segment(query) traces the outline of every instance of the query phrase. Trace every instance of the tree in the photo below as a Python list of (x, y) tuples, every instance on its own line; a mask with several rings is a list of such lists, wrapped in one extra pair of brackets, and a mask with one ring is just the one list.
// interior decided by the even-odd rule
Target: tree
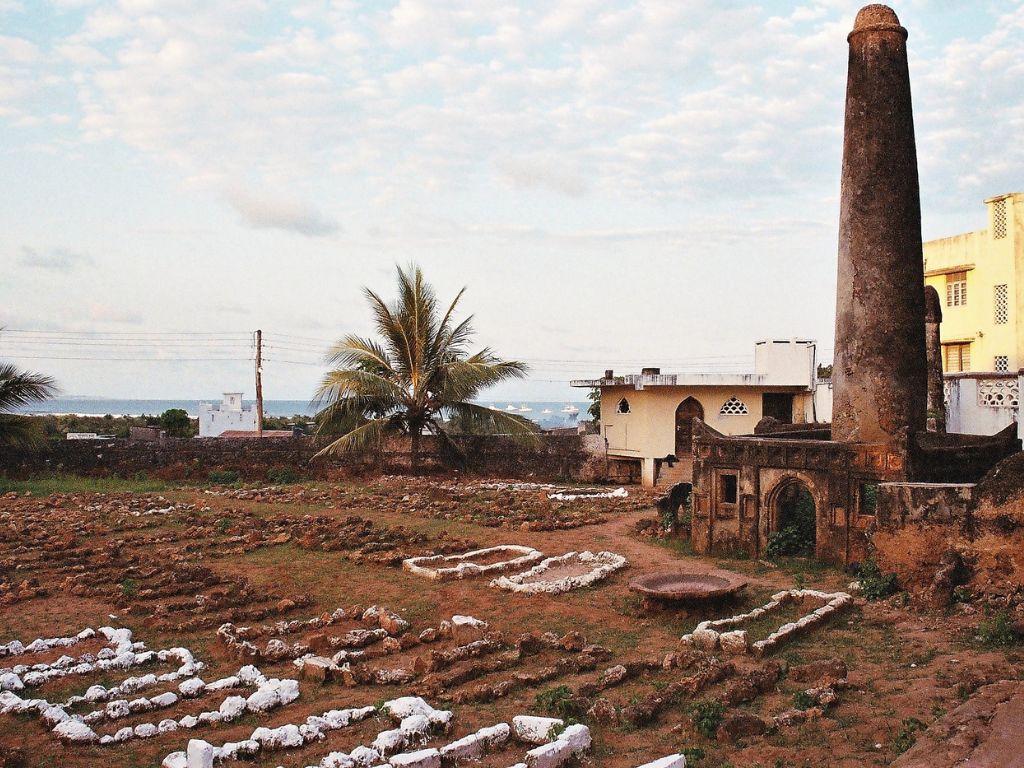
[(600, 388), (592, 388), (587, 395), (587, 399), (591, 401), (587, 411), (591, 418), (596, 429), (600, 432), (601, 408), (601, 392)]
[(364, 288), (379, 339), (347, 335), (332, 348), (328, 360), (336, 368), (325, 375), (314, 401), (323, 408), (317, 413), (318, 435), (340, 435), (316, 455), (321, 455), (380, 448), (388, 437), (401, 434), (410, 436), (413, 473), (418, 472), (421, 436), (425, 431), (437, 436), (446, 455), (459, 459), (465, 458), (444, 427), (445, 417), (477, 433), (505, 433), (521, 439), (534, 439), (538, 426), (524, 418), (470, 402), (485, 387), (525, 376), (527, 368), (522, 362), (501, 360), (487, 347), (469, 355), (468, 346), (473, 335), (471, 316), (457, 323), (454, 315), (465, 288), (458, 293), (442, 316), (434, 288), (425, 282), (420, 269), (412, 265), (405, 271), (397, 267), (398, 299), (390, 305), (369, 288)]
[(160, 427), (165, 431), (168, 436), (175, 437), (192, 437), (192, 423), (190, 418), (185, 410), (176, 408), (172, 408), (165, 411), (160, 417)]
[(30, 418), (9, 412), (16, 408), (34, 402), (41, 402), (55, 395), (58, 390), (53, 379), (44, 375), (22, 371), (12, 364), (0, 362), (0, 445), (23, 447), (33, 447), (43, 439), (43, 435)]

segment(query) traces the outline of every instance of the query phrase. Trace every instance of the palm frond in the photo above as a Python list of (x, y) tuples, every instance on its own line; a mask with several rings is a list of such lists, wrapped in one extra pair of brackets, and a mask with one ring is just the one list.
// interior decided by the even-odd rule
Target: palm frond
[(40, 374), (20, 371), (17, 367), (10, 363), (0, 363), (0, 411), (7, 411), (34, 402), (41, 402), (55, 395), (58, 391), (55, 381), (50, 377)]
[(37, 447), (45, 441), (45, 435), (39, 424), (28, 417), (9, 414), (0, 414), (0, 446), (31, 449)]
[(521, 416), (489, 408), (472, 403), (463, 402), (446, 406), (445, 410), (471, 433), (484, 434), (503, 434), (533, 444), (539, 444), (539, 428), (537, 424)]
[(319, 451), (313, 458), (379, 448), (389, 433), (398, 434), (398, 430), (391, 418), (383, 417), (370, 420), (341, 436)]
[(327, 356), (327, 363), (344, 368), (354, 368), (375, 371), (383, 375), (386, 372), (396, 373), (393, 368), (387, 351), (376, 341), (355, 335), (347, 335), (331, 347)]
[(517, 361), (504, 361), (495, 357), (489, 350), (485, 349), (469, 358), (449, 362), (444, 368), (443, 375), (438, 378), (437, 393), (438, 399), (446, 403), (471, 400), (482, 390), (499, 383), (515, 379), (522, 379), (527, 375), (528, 367), (524, 364)]

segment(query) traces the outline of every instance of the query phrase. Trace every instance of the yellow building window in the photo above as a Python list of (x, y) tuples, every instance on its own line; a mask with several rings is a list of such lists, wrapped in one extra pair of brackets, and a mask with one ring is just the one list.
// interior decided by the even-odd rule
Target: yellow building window
[(995, 201), (993, 208), (993, 235), (994, 239), (1004, 239), (1007, 235), (1007, 212), (1006, 199)]
[(963, 343), (961, 344), (949, 344), (943, 345), (944, 368), (945, 372), (952, 373), (970, 371), (970, 343)]
[(967, 301), (967, 292), (966, 271), (961, 271), (946, 274), (946, 292), (947, 306), (959, 306), (966, 305)]

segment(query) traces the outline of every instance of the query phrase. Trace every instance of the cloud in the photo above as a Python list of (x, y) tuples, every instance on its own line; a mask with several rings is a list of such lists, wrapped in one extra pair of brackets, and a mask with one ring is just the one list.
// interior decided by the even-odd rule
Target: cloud
[(62, 248), (53, 248), (43, 251), (24, 245), (21, 250), (21, 256), (18, 262), (21, 266), (37, 269), (41, 269), (64, 272), (70, 272), (81, 266), (93, 263), (93, 259), (88, 255)]
[(256, 229), (276, 229), (293, 232), (312, 237), (326, 236), (339, 232), (340, 226), (335, 220), (324, 215), (312, 204), (299, 200), (256, 194), (240, 189), (232, 189), (225, 193), (226, 199), (249, 227)]
[(143, 321), (143, 316), (140, 312), (124, 309), (120, 309), (104, 303), (94, 302), (88, 306), (88, 315), (90, 319), (96, 322), (137, 325), (141, 325)]

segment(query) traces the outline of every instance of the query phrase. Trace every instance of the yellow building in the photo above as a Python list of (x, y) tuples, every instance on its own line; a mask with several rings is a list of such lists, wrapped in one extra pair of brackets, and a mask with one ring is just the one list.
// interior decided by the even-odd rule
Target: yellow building
[(948, 373), (967, 371), (1015, 371), (1024, 366), (1024, 315), (1017, 310), (1024, 305), (1024, 192), (995, 196), (986, 201), (989, 228), (924, 243), (923, 250), (926, 283), (936, 288), (944, 303), (941, 330), (944, 370)]
[(755, 371), (749, 374), (690, 373), (664, 374), (657, 368), (645, 368), (639, 375), (615, 376), (613, 371), (607, 371), (602, 379), (572, 381), (572, 386), (601, 389), (601, 434), (605, 438), (609, 460), (639, 463), (643, 485), (648, 486), (690, 482), (692, 466), (692, 423), (695, 416), (725, 435), (751, 434), (762, 417), (771, 416), (783, 423), (802, 423), (831, 419), (831, 403), (823, 404), (827, 412), (817, 414), (814, 399), (816, 380), (816, 344), (812, 340), (765, 340), (755, 344)]

